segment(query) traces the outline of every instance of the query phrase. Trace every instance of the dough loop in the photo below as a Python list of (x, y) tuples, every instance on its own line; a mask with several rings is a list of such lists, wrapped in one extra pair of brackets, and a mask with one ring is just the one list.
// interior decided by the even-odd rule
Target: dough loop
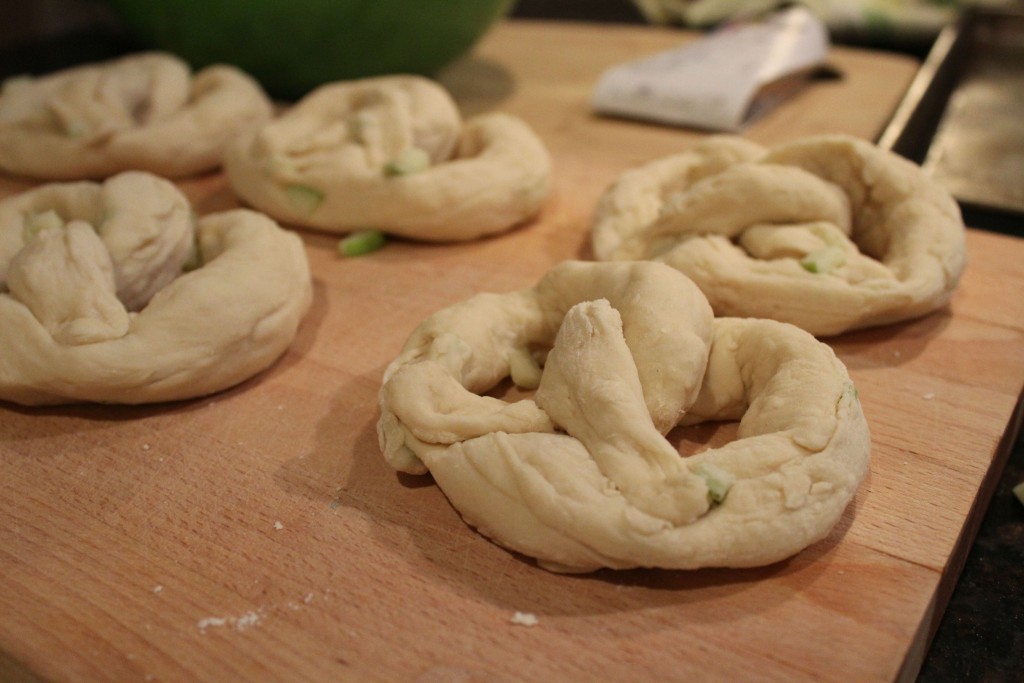
[(484, 114), (463, 122), (453, 100), (439, 84), (417, 76), (389, 76), (328, 84), (320, 87), (272, 122), (233, 141), (225, 156), (225, 168), (232, 188), (244, 201), (283, 222), (339, 233), (372, 228), (409, 238), (431, 241), (468, 240), (507, 229), (536, 215), (550, 192), (551, 164), (548, 153), (533, 131), (522, 120), (503, 113)]
[(225, 389), (265, 369), (288, 348), (311, 301), (311, 278), (302, 241), (261, 214), (239, 209), (195, 219), (186, 198), (168, 181), (140, 171), (120, 173), (101, 184), (85, 181), (49, 184), (0, 201), (0, 377), (0, 399), (28, 405), (55, 404), (88, 401), (133, 404), (189, 398)]
[(912, 163), (862, 140), (843, 136), (810, 137), (769, 150), (741, 138), (717, 135), (697, 144), (693, 149), (626, 172), (599, 199), (592, 230), (592, 243), (597, 260), (651, 259), (667, 263), (692, 278), (706, 295), (717, 315), (768, 318), (794, 324), (819, 336), (920, 317), (948, 303), (966, 263), (965, 231), (956, 201)]
[[(705, 299), (691, 281), (666, 265), (651, 262), (595, 263), (569, 261), (554, 268), (533, 288), (507, 294), (481, 294), (429, 316), (414, 332), (383, 378), (378, 434), (384, 457), (395, 469), (420, 474), (429, 471), (464, 520), (500, 544), (536, 558), (543, 566), (558, 571), (590, 571), (598, 568), (756, 566), (784, 559), (827, 535), (849, 503), (869, 464), (870, 436), (850, 378), (829, 347), (794, 326), (768, 320), (714, 319)], [(709, 420), (740, 420), (737, 441), (683, 458), (664, 436), (675, 426)], [(532, 398), (509, 402), (483, 394), (509, 376), (537, 389)]]
[(257, 82), (236, 68), (222, 65), (208, 67), (193, 75), (185, 62), (165, 53), (139, 53), (108, 62), (81, 66), (37, 78), (17, 77), (6, 80), (0, 93), (0, 169), (9, 173), (50, 180), (101, 179), (125, 170), (142, 170), (173, 179), (219, 168), (226, 140), (246, 126), (260, 124), (271, 117), (272, 105)]

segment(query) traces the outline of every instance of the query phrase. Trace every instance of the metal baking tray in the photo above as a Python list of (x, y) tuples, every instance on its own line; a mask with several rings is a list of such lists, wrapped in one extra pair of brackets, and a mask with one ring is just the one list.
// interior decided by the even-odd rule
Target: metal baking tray
[(879, 139), (879, 145), (915, 161), (950, 190), (973, 220), (1001, 223), (996, 229), (1010, 225), (1012, 232), (1024, 233), (1024, 10), (1016, 8), (974, 8), (941, 32), (891, 121)]

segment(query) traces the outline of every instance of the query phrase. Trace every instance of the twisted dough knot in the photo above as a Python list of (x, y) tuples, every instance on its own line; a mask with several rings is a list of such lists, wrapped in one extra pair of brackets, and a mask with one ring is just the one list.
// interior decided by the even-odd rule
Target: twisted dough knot
[(225, 141), (243, 127), (261, 123), (270, 118), (273, 107), (257, 82), (239, 70), (225, 65), (209, 67), (193, 75), (187, 65), (176, 57), (161, 53), (141, 53), (112, 61), (73, 68), (38, 78), (18, 77), (6, 81), (0, 94), (0, 170), (42, 179), (65, 180), (106, 177), (125, 170), (144, 170), (166, 177), (183, 177), (219, 167)]
[[(542, 565), (559, 572), (647, 566), (670, 568), (761, 565), (783, 559), (825, 536), (839, 518), (867, 470), (871, 438), (847, 372), (828, 347), (794, 326), (766, 320), (714, 319), (707, 302), (690, 280), (665, 265), (648, 262), (620, 263), (563, 262), (532, 288), (504, 295), (482, 294), (432, 315), (418, 327), (384, 375), (378, 435), (385, 459), (399, 471), (431, 474), (466, 521), (502, 545), (537, 558)], [(683, 459), (663, 435), (678, 424), (693, 424), (708, 420), (740, 420), (737, 441)], [(537, 390), (532, 398), (510, 403), (483, 394), (508, 376)]]
[(358, 229), (375, 228), (406, 237), (432, 241), (467, 240), (504, 230), (537, 214), (550, 191), (550, 159), (544, 146), (524, 121), (502, 113), (485, 114), (464, 122), (447, 91), (428, 79), (411, 76), (390, 76), (329, 84), (319, 88), (271, 123), (236, 139), (226, 152), (225, 167), (232, 188), (247, 202), (284, 222), (340, 233)]
[(650, 259), (665, 262), (692, 278), (706, 295), (717, 315), (770, 318), (792, 323), (818, 336), (919, 317), (947, 304), (965, 266), (965, 233), (958, 207), (950, 195), (912, 163), (861, 140), (842, 136), (811, 137), (769, 150), (744, 139), (722, 136), (707, 139), (690, 150), (624, 173), (600, 198), (593, 225), (592, 244), (598, 260)]
[(179, 399), (211, 393), (240, 382), (270, 365), (289, 345), (312, 298), (309, 270), (301, 240), (261, 215), (244, 209), (214, 214), (196, 221), (186, 198), (170, 182), (144, 172), (124, 172), (100, 184), (85, 181), (46, 185), (0, 202), (0, 395), (0, 399), (32, 405), (85, 401), (139, 403)]

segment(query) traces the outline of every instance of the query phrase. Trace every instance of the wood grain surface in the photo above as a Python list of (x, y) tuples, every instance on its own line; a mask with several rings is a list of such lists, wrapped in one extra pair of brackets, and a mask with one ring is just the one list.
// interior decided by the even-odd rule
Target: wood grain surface
[[(872, 471), (830, 537), (786, 562), (751, 570), (599, 572), (582, 576), (553, 575), (487, 541), (463, 524), (430, 478), (399, 476), (382, 462), (375, 435), (380, 374), (417, 323), (430, 312), (480, 291), (505, 291), (528, 286), (565, 258), (588, 258), (587, 223), (597, 196), (622, 170), (691, 145), (697, 132), (594, 117), (586, 103), (596, 78), (609, 65), (677, 45), (693, 35), (649, 28), (506, 22), (442, 77), (467, 114), (498, 109), (520, 114), (535, 127), (555, 157), (556, 190), (540, 219), (520, 229), (471, 244), (434, 246), (398, 241), (365, 258), (340, 259), (334, 237), (303, 232), (314, 273), (315, 303), (290, 351), (270, 370), (226, 392), (200, 400), (142, 407), (84, 406), (30, 409), (0, 402), (0, 679), (71, 681), (710, 681), (885, 681), (913, 679), (1000, 469), (1024, 380), (1024, 242), (971, 230), (969, 268), (950, 307), (921, 320), (828, 340), (852, 372), (873, 433)], [(767, 145), (818, 132), (844, 132), (873, 139), (886, 123), (917, 65), (902, 57), (835, 47), (831, 60), (841, 77), (814, 82), (745, 134)], [(182, 184), (202, 214), (236, 205), (222, 178), (215, 174)], [(730, 437), (727, 426), (671, 435), (682, 452)], [(13, 178), (1, 180), (4, 195), (30, 186)], [(536, 616), (533, 627), (512, 622), (517, 611)]]

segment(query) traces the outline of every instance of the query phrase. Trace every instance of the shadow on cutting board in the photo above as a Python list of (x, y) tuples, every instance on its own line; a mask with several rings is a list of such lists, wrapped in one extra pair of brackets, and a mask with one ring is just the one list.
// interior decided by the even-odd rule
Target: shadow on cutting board
[[(373, 535), (373, 546), (383, 546), (402, 559), (400, 563), (428, 584), (438, 584), (441, 592), (453, 591), (507, 610), (529, 610), (548, 617), (573, 617), (670, 609), (686, 604), (699, 604), (704, 622), (726, 621), (761, 610), (768, 610), (800, 593), (814, 602), (813, 584), (822, 573), (833, 571), (830, 556), (857, 514), (853, 503), (827, 538), (786, 561), (766, 567), (749, 569), (707, 569), (692, 571), (648, 570), (606, 570), (576, 575), (555, 574), (539, 568), (533, 560), (495, 545), (463, 522), (429, 475), (415, 476), (394, 472), (381, 457), (376, 431), (376, 417), (355, 431), (338, 418), (354, 393), (371, 390), (364, 377), (338, 389), (334, 404), (318, 428), (314, 451), (284, 462), (274, 477), (288, 493), (319, 501), (342, 517), (354, 514), (373, 523), (339, 525)], [(752, 606), (744, 595), (748, 589), (770, 577), (776, 588)], [(624, 627), (640, 631), (657, 630), (665, 625), (646, 619), (623, 621)], [(367, 375), (379, 378), (384, 367), (371, 369)]]
[(496, 109), (516, 91), (515, 80), (505, 67), (496, 62), (472, 54), (455, 62), (440, 73), (437, 79), (451, 94), (458, 103), (461, 115), (465, 118)]

